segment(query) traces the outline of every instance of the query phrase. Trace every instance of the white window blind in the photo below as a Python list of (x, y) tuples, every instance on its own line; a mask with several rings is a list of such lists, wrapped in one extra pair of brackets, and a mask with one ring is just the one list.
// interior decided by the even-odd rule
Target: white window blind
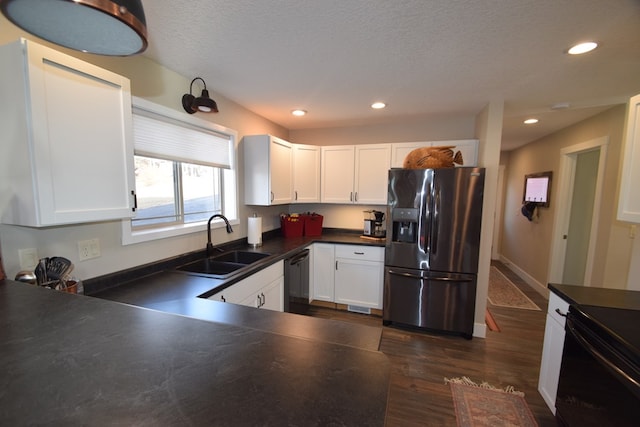
[(164, 159), (215, 167), (231, 169), (232, 141), (227, 135), (219, 134), (211, 130), (189, 124), (178, 120), (164, 118), (160, 119), (155, 118), (151, 115), (141, 114), (134, 109), (133, 120), (134, 148), (137, 155), (154, 157)]

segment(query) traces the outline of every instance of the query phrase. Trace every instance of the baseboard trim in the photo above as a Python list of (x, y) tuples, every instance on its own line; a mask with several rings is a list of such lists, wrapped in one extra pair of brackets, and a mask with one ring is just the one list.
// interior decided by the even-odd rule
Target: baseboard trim
[(546, 285), (539, 282), (525, 271), (503, 255), (501, 255), (501, 262), (508, 268), (522, 279), (526, 283), (530, 286), (542, 296), (547, 299), (549, 298), (549, 291)]
[(487, 328), (486, 323), (482, 323), (474, 322), (473, 337), (480, 338), (486, 338), (486, 334)]

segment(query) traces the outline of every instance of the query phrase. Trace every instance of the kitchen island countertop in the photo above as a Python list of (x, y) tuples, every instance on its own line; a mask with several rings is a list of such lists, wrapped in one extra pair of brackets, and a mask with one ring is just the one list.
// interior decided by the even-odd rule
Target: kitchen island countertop
[(384, 354), (351, 346), (300, 338), (234, 325), (189, 318), (105, 300), (64, 293), (3, 279), (0, 283), (0, 385), (0, 425), (64, 424), (76, 425), (384, 425), (390, 363)]

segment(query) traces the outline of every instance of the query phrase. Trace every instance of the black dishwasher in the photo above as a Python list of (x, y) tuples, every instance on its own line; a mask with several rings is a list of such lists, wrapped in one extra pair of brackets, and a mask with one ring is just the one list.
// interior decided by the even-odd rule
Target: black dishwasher
[(309, 261), (310, 253), (309, 249), (305, 249), (285, 260), (285, 268), (284, 277), (285, 281), (284, 288), (285, 295), (284, 302), (284, 311), (301, 314), (305, 314), (308, 310), (309, 298)]

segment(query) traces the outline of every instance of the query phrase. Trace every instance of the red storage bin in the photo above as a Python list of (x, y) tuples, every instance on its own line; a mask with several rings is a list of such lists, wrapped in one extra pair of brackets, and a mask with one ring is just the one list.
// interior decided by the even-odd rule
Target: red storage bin
[(323, 216), (318, 214), (312, 213), (314, 214), (310, 214), (302, 215), (304, 219), (304, 236), (319, 236), (322, 234), (322, 230)]
[(289, 216), (281, 216), (281, 229), (284, 237), (300, 237), (303, 235), (304, 221), (302, 217), (300, 216), (293, 217)]

